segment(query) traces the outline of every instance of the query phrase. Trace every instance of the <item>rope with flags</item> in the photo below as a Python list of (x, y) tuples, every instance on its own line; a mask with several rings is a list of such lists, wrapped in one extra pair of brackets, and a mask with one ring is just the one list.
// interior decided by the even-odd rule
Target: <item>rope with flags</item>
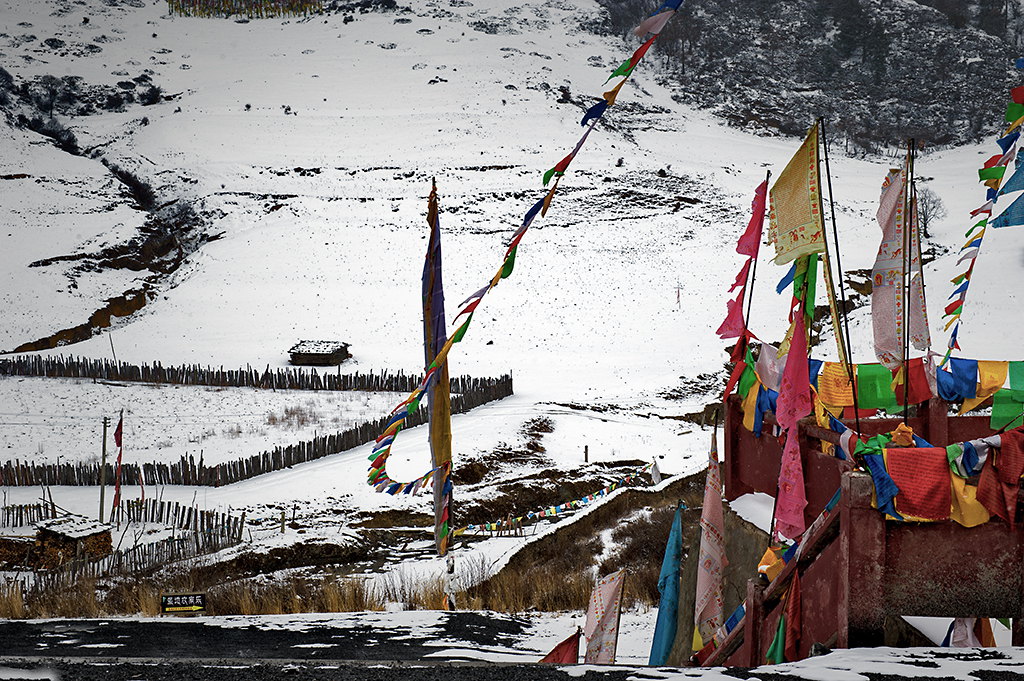
[[(543, 218), (549, 209), (561, 179), (589, 136), (610, 106), (614, 105), (620, 91), (659, 34), (681, 5), (684, 0), (665, 0), (657, 10), (633, 31), (639, 38), (651, 34), (650, 38), (613, 72), (608, 80), (618, 77), (623, 78), (585, 113), (580, 125), (587, 129), (572, 151), (553, 167), (544, 173), (543, 182), (544, 187), (554, 178), (554, 183), (543, 198), (539, 199), (526, 213), (522, 223), (513, 234), (507, 246), (501, 265), (487, 284), (469, 296), (459, 305), (460, 309), (453, 322), (457, 327), (429, 364), (419, 385), (391, 412), (385, 429), (376, 440), (371, 454), (367, 482), (379, 492), (391, 494), (414, 494), (439, 478), (446, 488), (451, 486), (451, 462), (434, 467), (416, 479), (405, 482), (393, 480), (386, 471), (388, 457), (399, 432), (404, 428), (407, 418), (419, 408), (420, 401), (436, 380), (453, 346), (464, 338), (476, 310), (488, 292), (513, 273), (518, 246), (538, 214)], [(446, 489), (442, 493), (446, 496), (451, 491)], [(450, 532), (449, 526), (445, 523), (445, 531)]]
[[(1017, 198), (1001, 213), (993, 219), (992, 214), (1000, 196), (1024, 190), (1024, 175), (1019, 168), (1003, 185), (1008, 165), (1016, 159), (1024, 116), (1024, 85), (1011, 90), (1012, 101), (1008, 104), (1004, 120), (1010, 125), (998, 140), (1001, 152), (989, 158), (978, 172), (980, 181), (987, 186), (986, 203), (970, 212), (971, 218), (981, 218), (971, 226), (965, 234), (966, 241), (961, 248), (957, 265), (967, 262), (967, 269), (950, 280), (955, 287), (944, 310), (943, 318), (948, 319), (943, 330), (951, 330), (946, 353), (940, 366), (947, 364), (954, 349), (960, 350), (958, 339), (961, 317), (974, 270), (987, 229), (1024, 224), (1024, 194)], [(1024, 60), (1017, 60), (1018, 69), (1024, 68)]]

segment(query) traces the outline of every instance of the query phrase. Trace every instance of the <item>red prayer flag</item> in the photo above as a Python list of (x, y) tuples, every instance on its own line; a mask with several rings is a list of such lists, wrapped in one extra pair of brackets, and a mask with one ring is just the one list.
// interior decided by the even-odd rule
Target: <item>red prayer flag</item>
[(801, 639), (802, 621), (801, 596), (799, 574), (799, 570), (794, 570), (784, 610), (785, 616), (785, 644), (784, 648), (785, 660), (792, 662), (801, 659), (799, 652)]
[(579, 648), (580, 632), (578, 629), (572, 635), (557, 645), (544, 657), (538, 662), (542, 663), (565, 664), (577, 664), (579, 659)]
[(120, 448), (122, 445), (123, 421), (123, 411), (122, 413), (119, 422), (113, 434), (114, 442), (116, 447)]
[(1013, 101), (1018, 104), (1024, 104), (1024, 86), (1019, 86), (1011, 89), (1010, 93)]
[(988, 159), (984, 164), (983, 168), (989, 168), (994, 166), (1003, 158), (1003, 154), (996, 154)]
[(762, 237), (763, 225), (766, 209), (766, 200), (768, 188), (768, 182), (766, 180), (757, 187), (751, 206), (752, 213), (746, 229), (737, 242), (736, 251), (741, 254), (753, 258), (757, 257)]
[(631, 70), (636, 66), (645, 54), (656, 39), (658, 35), (654, 35), (633, 53), (630, 59), (629, 68)]
[[(927, 401), (933, 397), (932, 392), (925, 369), (923, 358), (913, 358), (907, 362), (907, 372), (909, 379), (906, 391), (908, 393), (907, 404), (917, 404)], [(902, 405), (905, 391), (902, 381), (897, 383), (894, 390), (898, 404)], [(893, 373), (895, 378), (899, 371), (898, 367)]]
[(885, 457), (886, 469), (899, 491), (895, 498), (896, 510), (902, 514), (922, 519), (936, 521), (948, 519), (950, 515), (951, 499), (950, 473), (946, 449), (942, 447), (930, 448), (891, 448), (886, 450)]

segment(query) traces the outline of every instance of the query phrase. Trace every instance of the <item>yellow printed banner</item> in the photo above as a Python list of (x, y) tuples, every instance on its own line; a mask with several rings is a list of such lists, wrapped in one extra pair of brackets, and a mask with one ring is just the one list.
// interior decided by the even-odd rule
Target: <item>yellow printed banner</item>
[(802, 145), (782, 172), (770, 191), (770, 224), (768, 240), (776, 246), (776, 263), (780, 265), (790, 262), (802, 256), (824, 251), (825, 247), (821, 215), (820, 188), (820, 176), (818, 168), (818, 128), (816, 123), (809, 131)]

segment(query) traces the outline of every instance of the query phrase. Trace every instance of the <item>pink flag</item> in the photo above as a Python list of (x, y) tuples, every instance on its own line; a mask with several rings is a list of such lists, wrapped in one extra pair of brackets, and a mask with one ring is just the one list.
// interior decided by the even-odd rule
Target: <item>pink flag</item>
[(753, 258), (757, 257), (762, 237), (763, 224), (766, 210), (766, 200), (768, 185), (767, 180), (757, 187), (751, 206), (752, 214), (746, 229), (737, 242), (736, 251), (741, 254)]
[(783, 453), (778, 482), (778, 494), (776, 502), (776, 531), (790, 539), (797, 539), (805, 530), (804, 509), (807, 504), (797, 426), (787, 429), (785, 447)]
[(788, 430), (795, 427), (798, 421), (812, 411), (809, 385), (808, 352), (806, 330), (802, 308), (795, 316), (790, 348), (786, 356), (785, 368), (781, 378), (776, 413), (777, 421), (782, 428)]
[(730, 293), (737, 288), (741, 287), (745, 287), (751, 264), (753, 260), (749, 258), (738, 273), (734, 282), (729, 291)]
[(723, 570), (728, 564), (725, 550), (722, 487), (718, 460), (716, 431), (713, 432), (705, 485), (705, 493), (700, 523), (701, 535), (696, 581), (695, 620), (696, 629), (705, 644), (711, 641), (714, 634), (723, 624), (723, 601), (722, 592)]
[(655, 15), (645, 20), (634, 29), (634, 34), (639, 37), (642, 37), (649, 33), (657, 35), (661, 32), (667, 22), (674, 14), (674, 10), (669, 10)]
[(620, 570), (607, 576), (598, 582), (592, 593), (584, 628), (584, 633), (587, 639), (585, 662), (591, 664), (614, 664), (617, 644), (620, 610), (625, 570)]
[(745, 287), (738, 292), (736, 299), (727, 301), (727, 316), (716, 332), (721, 339), (738, 338), (744, 335), (745, 328), (745, 322), (743, 314), (743, 301), (745, 293)]

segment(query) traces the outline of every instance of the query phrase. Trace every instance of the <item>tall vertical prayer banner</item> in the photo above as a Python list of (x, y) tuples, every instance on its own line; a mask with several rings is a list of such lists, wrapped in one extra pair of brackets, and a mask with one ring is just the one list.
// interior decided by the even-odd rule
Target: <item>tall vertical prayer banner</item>
[[(923, 273), (920, 252), (920, 236), (916, 216), (916, 210), (912, 210), (912, 220), (907, 220), (907, 207), (913, 205), (907, 201), (909, 158), (902, 168), (890, 170), (883, 182), (876, 218), (882, 230), (882, 238), (872, 271), (872, 292), (871, 307), (875, 353), (880, 363), (892, 370), (898, 368), (904, 360), (903, 342), (905, 313), (909, 319), (911, 344), (919, 350), (925, 350), (931, 345), (923, 289)], [(904, 287), (905, 265), (910, 262), (910, 299), (906, 300)], [(905, 252), (909, 227), (909, 254)]]
[[(429, 441), (433, 468), (440, 469), (434, 479), (435, 544), (438, 555), (446, 555), (450, 525), (451, 487), (451, 439), (450, 386), (448, 366), (444, 361), (427, 393), (429, 402)], [(425, 366), (429, 366), (446, 342), (441, 245), (436, 185), (433, 185), (429, 196), (427, 221), (430, 227), (430, 232), (422, 279)]]
[(600, 580), (593, 590), (585, 621), (584, 631), (587, 641), (585, 664), (614, 664), (617, 644), (621, 603), (625, 574), (625, 570), (620, 570)]
[(696, 629), (705, 645), (712, 640), (714, 634), (723, 624), (723, 598), (722, 594), (723, 572), (728, 563), (725, 551), (722, 487), (717, 452), (717, 430), (712, 433), (712, 441), (706, 478), (704, 499), (700, 523), (701, 533), (696, 581), (695, 620)]
[(123, 411), (122, 409), (118, 424), (113, 434), (114, 443), (118, 450), (118, 454), (115, 469), (115, 490), (110, 517), (111, 523), (119, 506), (121, 497), (121, 477), (123, 453)]
[(770, 220), (768, 242), (776, 245), (775, 263), (782, 265), (803, 256), (824, 251), (825, 246), (821, 215), (820, 186), (820, 176), (818, 166), (818, 128), (816, 124), (809, 131), (803, 143), (771, 188), (770, 195)]

